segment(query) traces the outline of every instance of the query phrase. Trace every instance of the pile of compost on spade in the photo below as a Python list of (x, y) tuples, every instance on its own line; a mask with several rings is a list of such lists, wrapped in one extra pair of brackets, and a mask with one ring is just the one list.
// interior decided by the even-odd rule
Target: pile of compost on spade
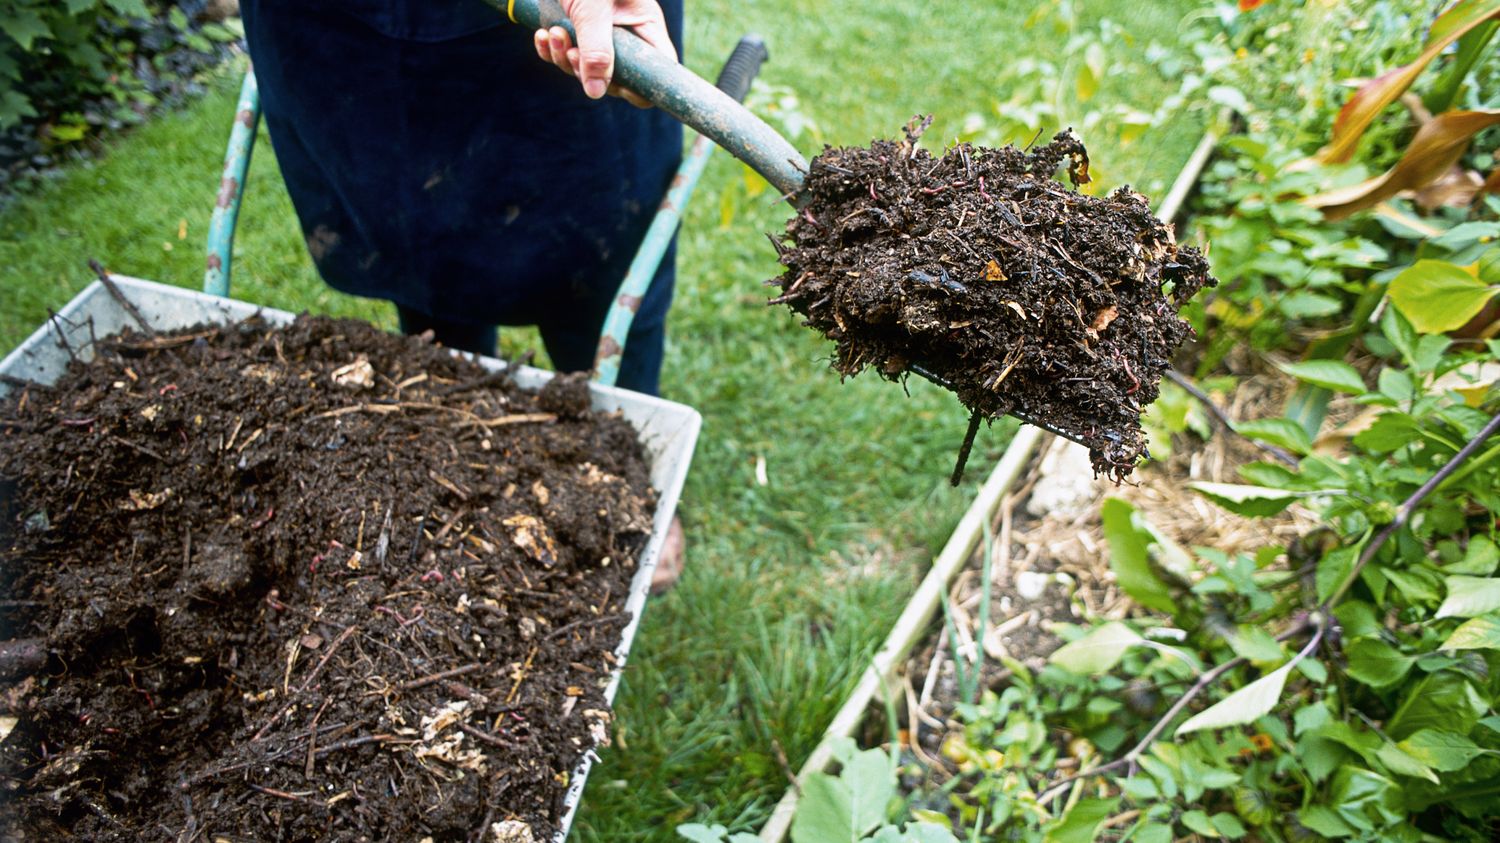
[(636, 432), (620, 417), (592, 412), (585, 380), (562, 375), (537, 394), (419, 339), (391, 336), (361, 322), (303, 318), (282, 329), (258, 320), (170, 334), (128, 333), (96, 342), (93, 362), (75, 362), (55, 387), (19, 384), (0, 403), (0, 652), (0, 714), (10, 733), (0, 745), (0, 839), (120, 841), (545, 841), (555, 833), (570, 774), (585, 753), (606, 739), (610, 714), (603, 692), (628, 615), (622, 611), (655, 505)]
[(827, 148), (811, 162), (800, 212), (787, 223), (785, 241), (776, 243), (785, 274), (774, 281), (782, 290), (772, 303), (785, 303), (836, 344), (835, 370), (849, 377), (870, 366), (892, 380), (918, 368), (950, 388), (971, 411), (987, 419), (1011, 414), (1069, 434), (1091, 447), (1095, 471), (1122, 481), (1147, 450), (1139, 415), (1157, 397), (1160, 378), (1176, 348), (1193, 332), (1176, 312), (1198, 289), (1216, 284), (1197, 249), (1177, 247), (1171, 227), (1154, 216), (1145, 198), (1125, 187), (1099, 199), (1061, 185), (1056, 174), (1063, 163), (1074, 186), (1088, 180), (1088, 158), (1083, 144), (1068, 131), (1028, 153), (1013, 147), (987, 149), (960, 143), (936, 158), (916, 144), (925, 124), (913, 123), (903, 141), (876, 140), (869, 148)]

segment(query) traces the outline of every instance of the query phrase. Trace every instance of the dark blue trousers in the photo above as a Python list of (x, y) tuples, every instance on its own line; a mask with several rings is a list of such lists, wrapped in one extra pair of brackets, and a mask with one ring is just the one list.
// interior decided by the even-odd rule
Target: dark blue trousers
[[(529, 33), (480, 0), (243, 0), (242, 12), (271, 140), (310, 253), (325, 281), (340, 291), (394, 301), (406, 331), (433, 329), (452, 346), (492, 352), (495, 325), (537, 325), (559, 370), (589, 370), (605, 313), (681, 157), (682, 126), (660, 111), (637, 109), (617, 99), (587, 100), (577, 82), (536, 58)], [(675, 250), (669, 251), (642, 305), (627, 343), (619, 385), (655, 394), (674, 275)], [(663, 0), (673, 41), (681, 47), (682, 0)]]

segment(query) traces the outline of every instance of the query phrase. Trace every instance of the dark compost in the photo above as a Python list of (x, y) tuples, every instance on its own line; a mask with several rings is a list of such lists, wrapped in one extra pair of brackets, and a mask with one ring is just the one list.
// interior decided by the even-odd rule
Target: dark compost
[(100, 339), (92, 363), (75, 363), (56, 387), (19, 386), (0, 402), (0, 588), (0, 649), (19, 654), (0, 661), (0, 710), (15, 726), (0, 748), (0, 838), (7, 840), (175, 841), (180, 840), (548, 840), (557, 828), (568, 777), (584, 753), (607, 739), (610, 712), (602, 694), (627, 615), (622, 610), (655, 504), (635, 430), (620, 417), (592, 412), (585, 380), (560, 376), (536, 395), (422, 340), (387, 335), (364, 323), (303, 317), (282, 330), (254, 320), (226, 327)]
[(977, 417), (993, 419), (1011, 413), (1067, 433), (1091, 447), (1095, 470), (1121, 481), (1147, 451), (1140, 412), (1157, 397), (1159, 381), (1174, 351), (1193, 331), (1176, 312), (1197, 290), (1215, 283), (1200, 252), (1177, 246), (1171, 227), (1154, 216), (1145, 198), (1125, 187), (1099, 199), (1065, 187), (1057, 176), (1063, 164), (1074, 186), (1088, 179), (1088, 156), (1082, 143), (1068, 131), (1030, 152), (957, 144), (936, 158), (916, 144), (925, 124), (914, 123), (903, 141), (876, 140), (869, 148), (827, 148), (810, 163), (801, 210), (787, 223), (784, 241), (776, 244), (785, 271), (775, 282), (782, 291), (772, 302), (787, 304), (837, 345), (833, 368), (847, 377), (871, 366), (891, 380), (917, 370), (950, 388)]

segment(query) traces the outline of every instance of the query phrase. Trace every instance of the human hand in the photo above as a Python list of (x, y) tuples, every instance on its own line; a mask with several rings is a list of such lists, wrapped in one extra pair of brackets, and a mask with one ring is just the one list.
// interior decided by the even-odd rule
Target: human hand
[(557, 26), (535, 32), (534, 43), (538, 56), (571, 76), (579, 79), (587, 96), (596, 100), (606, 93), (619, 96), (640, 107), (649, 107), (650, 103), (635, 93), (614, 84), (614, 50), (612, 40), (612, 27), (618, 26), (630, 29), (649, 45), (676, 61), (677, 57), (667, 29), (663, 12), (655, 0), (558, 0), (579, 38), (575, 47), (565, 28)]

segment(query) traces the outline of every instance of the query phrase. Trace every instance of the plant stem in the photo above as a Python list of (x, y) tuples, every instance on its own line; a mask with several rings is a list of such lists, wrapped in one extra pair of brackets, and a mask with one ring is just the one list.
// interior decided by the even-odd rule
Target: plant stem
[(1496, 414), (1475, 437), (1456, 452), (1450, 460), (1401, 504), (1394, 519), (1385, 527), (1363, 551), (1353, 568), (1340, 585), (1318, 608), (1325, 612), (1339, 601), (1357, 579), (1362, 571), (1391, 536), (1408, 522), (1417, 506), (1438, 487), (1491, 436), (1500, 430), (1500, 414)]
[(1287, 465), (1294, 467), (1298, 465), (1298, 458), (1280, 447), (1259, 441), (1240, 433), (1235, 427), (1233, 420), (1213, 401), (1211, 397), (1189, 379), (1174, 369), (1169, 368), (1164, 371), (1166, 377), (1181, 387), (1206, 407), (1215, 420), (1223, 429), (1244, 439)]
[[(1197, 696), (1220, 679), (1223, 675), (1248, 662), (1244, 657), (1235, 657), (1201, 675), (1191, 688), (1176, 701), (1143, 738), (1124, 755), (1112, 761), (1081, 772), (1058, 781), (1039, 797), (1038, 802), (1044, 804), (1051, 800), (1070, 784), (1080, 779), (1112, 772), (1132, 764), (1149, 749), (1171, 723), (1188, 705)], [(1310, 654), (1321, 640), (1326, 624), (1322, 622), (1304, 619), (1276, 637), (1277, 641), (1284, 641), (1306, 631), (1309, 626), (1315, 626), (1316, 631), (1313, 640), (1293, 659), (1294, 663)]]

